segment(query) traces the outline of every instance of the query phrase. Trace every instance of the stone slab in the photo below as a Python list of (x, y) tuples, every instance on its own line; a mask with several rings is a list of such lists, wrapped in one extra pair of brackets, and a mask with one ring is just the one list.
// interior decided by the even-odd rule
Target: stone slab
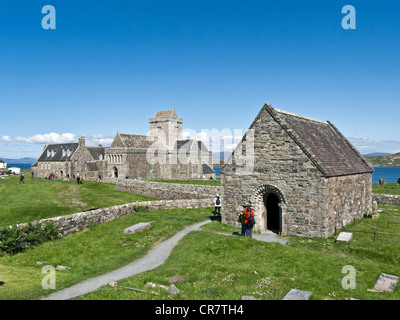
[(175, 283), (180, 281), (184, 281), (188, 278), (186, 276), (178, 275), (174, 276), (173, 276), (163, 279), (168, 281), (170, 281), (168, 282)]
[(241, 300), (260, 300), (252, 296), (247, 295), (243, 295), (241, 298)]
[(282, 300), (308, 300), (312, 293), (313, 292), (295, 289), (291, 289), (288, 293)]
[(146, 223), (142, 222), (137, 224), (136, 224), (125, 229), (123, 233), (126, 234), (130, 234), (142, 231), (149, 228), (150, 227), (150, 223)]
[(351, 239), (352, 241), (353, 234), (349, 232), (340, 232), (340, 233), (336, 239), (336, 242), (346, 243), (350, 242)]
[(385, 274), (386, 273), (381, 273), (378, 279), (375, 284), (374, 289), (374, 290), (379, 291), (386, 291), (393, 292), (394, 288), (395, 288), (399, 280), (399, 277), (391, 275)]

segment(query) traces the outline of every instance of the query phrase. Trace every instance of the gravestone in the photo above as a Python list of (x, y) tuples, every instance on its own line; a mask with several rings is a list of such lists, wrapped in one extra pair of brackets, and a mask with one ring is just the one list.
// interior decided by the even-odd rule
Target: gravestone
[(348, 232), (340, 232), (339, 236), (336, 238), (336, 242), (347, 243), (352, 239), (352, 233)]
[(169, 286), (168, 290), (169, 294), (175, 295), (179, 293), (179, 289), (173, 284)]
[(375, 219), (379, 218), (379, 213), (377, 201), (373, 201), (372, 208), (372, 218)]
[(312, 293), (313, 292), (295, 289), (291, 289), (288, 293), (282, 300), (308, 300)]
[(146, 229), (150, 228), (150, 223), (146, 223), (142, 222), (137, 224), (136, 224), (125, 229), (123, 233), (126, 234), (130, 234), (142, 231)]
[(399, 279), (399, 277), (391, 275), (385, 274), (386, 273), (381, 273), (378, 279), (375, 284), (374, 289), (374, 290), (379, 291), (386, 291), (393, 292), (393, 291), (397, 284)]

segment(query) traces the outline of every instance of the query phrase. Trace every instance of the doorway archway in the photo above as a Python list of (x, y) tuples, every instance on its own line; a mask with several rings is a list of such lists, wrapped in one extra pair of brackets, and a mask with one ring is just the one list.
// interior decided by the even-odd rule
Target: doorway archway
[(256, 220), (257, 231), (263, 232), (268, 230), (279, 234), (285, 234), (286, 226), (285, 226), (283, 217), (285, 213), (286, 204), (286, 200), (284, 195), (276, 186), (264, 184), (257, 187), (250, 199), (255, 211)]
[(118, 178), (118, 171), (117, 167), (114, 167), (114, 177), (117, 178)]

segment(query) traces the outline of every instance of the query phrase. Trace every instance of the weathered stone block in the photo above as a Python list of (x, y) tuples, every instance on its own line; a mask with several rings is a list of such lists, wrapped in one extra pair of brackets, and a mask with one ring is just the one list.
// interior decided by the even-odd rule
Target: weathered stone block
[(399, 280), (399, 277), (396, 276), (383, 273), (381, 273), (374, 287), (374, 290), (379, 291), (386, 291), (393, 292)]
[(353, 234), (348, 232), (340, 232), (339, 236), (336, 238), (336, 242), (347, 243), (351, 241), (352, 239)]
[(282, 300), (308, 300), (309, 298), (312, 294), (312, 292), (295, 289), (291, 289), (289, 292)]
[(146, 223), (142, 222), (137, 224), (136, 224), (125, 229), (123, 233), (125, 234), (129, 234), (139, 232), (144, 230), (150, 228), (150, 223)]

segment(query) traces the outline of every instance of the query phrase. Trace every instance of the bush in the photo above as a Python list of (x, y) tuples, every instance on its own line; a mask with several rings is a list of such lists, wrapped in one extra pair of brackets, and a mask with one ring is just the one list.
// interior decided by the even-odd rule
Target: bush
[(8, 253), (13, 254), (24, 251), (28, 247), (33, 245), (37, 245), (43, 242), (55, 239), (60, 237), (58, 229), (54, 227), (54, 223), (48, 222), (42, 225), (38, 224), (30, 223), (24, 226), (20, 227), (15, 226), (0, 228), (0, 252), (4, 252)]

